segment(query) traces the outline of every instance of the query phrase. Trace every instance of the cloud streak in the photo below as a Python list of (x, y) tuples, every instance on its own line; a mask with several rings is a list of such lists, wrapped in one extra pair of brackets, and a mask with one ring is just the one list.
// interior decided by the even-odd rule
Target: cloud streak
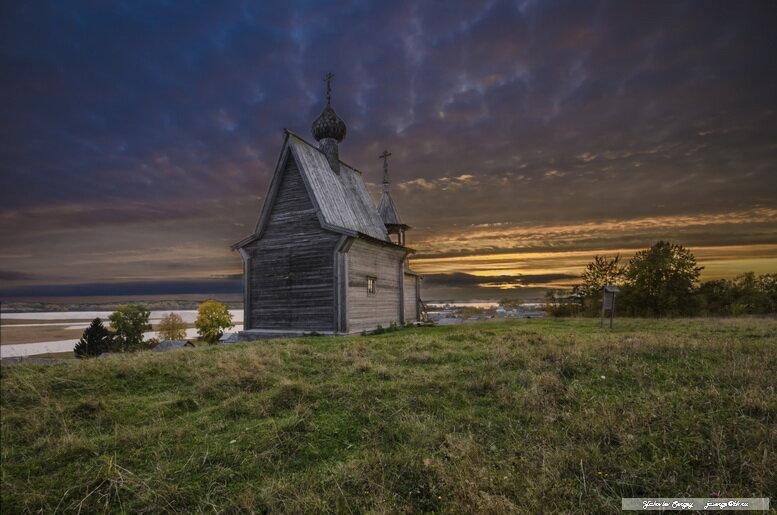
[(500, 275), (494, 276), (469, 274), (458, 272), (440, 274), (428, 274), (423, 277), (424, 287), (438, 287), (459, 288), (480, 287), (489, 288), (512, 289), (526, 286), (547, 285), (559, 280), (570, 279), (577, 279), (578, 276), (568, 274), (556, 273), (525, 275)]

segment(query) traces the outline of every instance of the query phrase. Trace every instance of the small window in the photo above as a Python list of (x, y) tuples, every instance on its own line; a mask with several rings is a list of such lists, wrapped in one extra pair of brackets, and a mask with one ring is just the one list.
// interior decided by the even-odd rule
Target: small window
[(374, 277), (369, 277), (368, 275), (367, 280), (367, 293), (370, 295), (374, 295), (376, 292), (376, 278)]

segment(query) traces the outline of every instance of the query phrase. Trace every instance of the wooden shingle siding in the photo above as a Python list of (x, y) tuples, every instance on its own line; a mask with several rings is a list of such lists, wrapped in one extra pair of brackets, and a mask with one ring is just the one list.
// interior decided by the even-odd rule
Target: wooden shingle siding
[(418, 320), (418, 280), (416, 275), (404, 274), (404, 315), (405, 322), (413, 322)]
[(334, 331), (335, 311), (335, 294), (333, 281), (334, 249), (341, 235), (323, 230), (294, 159), (289, 156), (262, 239), (248, 245), (250, 276), (247, 286), (250, 290), (251, 321), (250, 327), (258, 329), (271, 329), (317, 331)]
[[(391, 322), (400, 323), (400, 295), (399, 270), (404, 252), (396, 248), (358, 239), (351, 245), (347, 258), (348, 278), (347, 305), (348, 332), (354, 332), (372, 329), (380, 325), (387, 327)], [(369, 294), (367, 288), (367, 277), (377, 278), (375, 294)]]

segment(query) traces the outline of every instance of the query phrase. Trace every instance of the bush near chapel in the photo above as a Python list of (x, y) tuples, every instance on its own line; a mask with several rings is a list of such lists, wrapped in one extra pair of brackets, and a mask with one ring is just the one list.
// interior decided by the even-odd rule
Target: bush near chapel
[(159, 324), (159, 328), (158, 335), (160, 340), (181, 340), (186, 338), (186, 325), (181, 316), (172, 312), (162, 318)]
[(212, 344), (216, 343), (223, 334), (225, 329), (235, 327), (232, 323), (232, 316), (229, 312), (227, 305), (215, 300), (209, 300), (198, 306), (198, 316), (195, 323), (199, 336), (208, 343)]

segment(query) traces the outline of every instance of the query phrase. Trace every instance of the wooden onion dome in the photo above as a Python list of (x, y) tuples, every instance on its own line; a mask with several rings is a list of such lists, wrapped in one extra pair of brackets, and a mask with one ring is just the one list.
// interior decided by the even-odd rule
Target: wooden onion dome
[(331, 168), (335, 173), (340, 174), (339, 150), (338, 145), (345, 137), (347, 132), (345, 123), (337, 114), (331, 105), (331, 79), (335, 76), (330, 73), (323, 78), (327, 85), (327, 104), (319, 115), (312, 123), (311, 131), (313, 136), (319, 143), (319, 148), (326, 156)]

